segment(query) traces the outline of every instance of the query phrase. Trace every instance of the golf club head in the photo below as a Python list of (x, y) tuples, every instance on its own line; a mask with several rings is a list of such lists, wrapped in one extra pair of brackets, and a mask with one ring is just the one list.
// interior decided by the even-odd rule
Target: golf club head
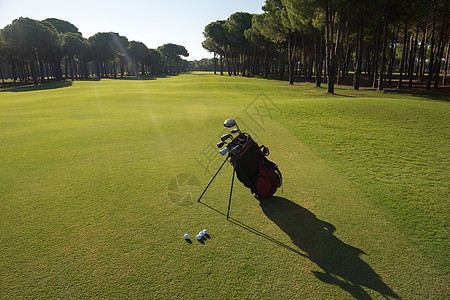
[(219, 149), (223, 147), (226, 143), (227, 142), (222, 141), (218, 143), (217, 142), (217, 146)]
[(232, 138), (232, 135), (230, 134), (226, 134), (222, 136), (221, 135), (221, 140), (224, 141), (227, 139)]
[(230, 128), (235, 126), (236, 124), (235, 120), (233, 119), (227, 119), (226, 121), (225, 119), (224, 126)]
[(230, 148), (230, 151), (231, 153), (235, 154), (239, 149), (240, 148), (239, 145), (234, 146), (231, 150)]
[(224, 149), (220, 149), (219, 151), (221, 155), (224, 155), (228, 153), (228, 149), (226, 148), (222, 148)]
[(238, 133), (238, 129), (236, 128), (232, 128), (234, 129), (231, 129), (230, 133), (233, 134)]

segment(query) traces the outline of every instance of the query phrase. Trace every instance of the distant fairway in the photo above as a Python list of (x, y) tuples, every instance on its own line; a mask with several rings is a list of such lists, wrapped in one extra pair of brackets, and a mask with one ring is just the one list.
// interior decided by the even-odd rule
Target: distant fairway
[[(108, 80), (75, 82), (71, 85), (53, 85), (0, 92), (0, 298), (85, 298), (89, 297), (182, 298), (235, 298), (300, 299), (365, 298), (441, 299), (449, 296), (449, 199), (450, 103), (426, 98), (337, 89), (335, 96), (325, 95), (324, 90), (306, 84), (292, 87), (283, 81), (211, 75), (207, 72), (146, 80)], [(235, 181), (230, 222), (225, 219), (232, 170), (228, 163), (199, 204), (195, 201), (223, 160), (216, 148), (220, 135), (228, 132), (222, 125), (226, 118), (233, 118), (260, 143), (271, 148), (270, 159), (278, 164), (283, 174), (284, 186), (273, 199), (260, 204), (240, 182)], [(208, 228), (211, 237), (200, 243), (195, 240), (196, 232)], [(183, 239), (183, 233), (191, 234), (192, 244)]]

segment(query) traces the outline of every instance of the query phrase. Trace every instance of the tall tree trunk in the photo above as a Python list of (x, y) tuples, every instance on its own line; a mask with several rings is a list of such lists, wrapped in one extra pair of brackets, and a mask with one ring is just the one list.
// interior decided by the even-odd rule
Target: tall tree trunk
[(378, 86), (378, 90), (380, 91), (384, 89), (384, 76), (386, 65), (386, 48), (387, 42), (388, 26), (386, 21), (386, 19), (384, 23), (383, 34), (382, 54), (381, 66), (380, 70)]
[(326, 0), (326, 41), (327, 49), (326, 47), (327, 56), (327, 60), (328, 82), (327, 80), (328, 85), (327, 92), (333, 94), (334, 94), (334, 86), (336, 77), (335, 64), (335, 53), (333, 48), (334, 32), (334, 28), (333, 24), (334, 22), (333, 17), (333, 13), (330, 9), (329, 4), (329, 0)]
[(61, 64), (62, 58), (59, 49), (54, 57), (53, 62), (54, 73), (55, 73), (56, 80), (62, 80), (62, 69)]
[(362, 58), (363, 38), (363, 22), (364, 18), (363, 16), (363, 12), (360, 12), (359, 27), (358, 33), (357, 36), (357, 44), (356, 63), (354, 72), (353, 85), (354, 90), (358, 90), (360, 85), (360, 78), (362, 62)]
[[(114, 59), (112, 67), (113, 69), (113, 73), (114, 79), (117, 79), (117, 69), (116, 62)], [(72, 59), (73, 61), (73, 58)]]
[(412, 87), (413, 76), (414, 70), (415, 60), (416, 54), (417, 42), (419, 30), (420, 23), (418, 22), (416, 27), (416, 31), (414, 39), (413, 39), (411, 34), (411, 45), (410, 54), (409, 73), (409, 82), (408, 86), (411, 87)]
[(98, 60), (96, 60), (96, 64), (95, 62), (96, 68), (97, 78), (100, 79), (101, 79), (101, 74), (100, 61)]
[[(419, 72), (421, 63), (423, 47), (424, 43), (425, 34), (423, 34), (422, 40), (421, 40), (418, 54), (417, 59), (417, 63), (415, 71), (415, 76), (420, 79), (419, 74), (420, 74)], [(423, 29), (424, 33), (426, 29), (424, 27)]]
[(75, 72), (74, 67), (75, 67), (74, 64), (74, 60), (73, 56), (70, 56), (70, 72), (72, 82), (74, 79), (74, 70)]
[[(335, 52), (337, 57), (336, 59), (338, 68), (337, 75), (337, 84), (341, 84), (342, 81), (345, 76), (345, 67), (346, 51), (343, 50), (347, 47), (344, 47), (344, 46), (348, 36), (348, 18), (345, 22), (343, 33), (340, 32), (342, 32), (341, 27), (341, 22), (339, 22), (339, 26), (337, 32), (337, 46), (336, 44)], [(342, 36), (342, 38), (339, 37)]]
[(447, 45), (448, 31), (448, 17), (446, 14), (446, 16), (442, 23), (444, 27), (445, 28), (441, 28), (441, 33), (438, 50), (435, 65), (435, 77), (434, 88), (437, 88), (439, 84), (439, 80), (441, 65), (444, 50), (446, 43)]
[(429, 27), (429, 25), (427, 21), (426, 24), (424, 28), (423, 39), (421, 45), (422, 49), (423, 48), (421, 57), (421, 61), (419, 69), (419, 77), (421, 84), (423, 83), (425, 74), (426, 59), (426, 55), (427, 49), (426, 45), (428, 45), (429, 35), (428, 31)]
[[(375, 49), (373, 59), (373, 65), (372, 70), (373, 68), (372, 82), (372, 86), (373, 88), (377, 88), (378, 81), (378, 77), (379, 73), (378, 74), (379, 56), (379, 52), (381, 36), (382, 30), (377, 26), (378, 27), (376, 41), (375, 45)], [(381, 23), (380, 21), (377, 23)]]
[(343, 78), (344, 78), (349, 75), (349, 68), (350, 54), (350, 50), (351, 42), (350, 44), (349, 33), (347, 29), (347, 36), (346, 40), (347, 40), (346, 46), (344, 63), (343, 68)]
[(38, 55), (39, 71), (40, 72), (41, 82), (42, 84), (45, 83), (45, 79), (44, 64), (42, 58), (42, 56), (39, 52)]
[[(18, 59), (17, 62), (17, 69), (19, 81), (21, 82), (26, 80), (27, 81), (31, 78), (32, 80), (31, 70), (31, 66), (28, 65), (31, 63), (25, 61), (24, 59)], [(25, 69), (25, 65), (27, 67), (27, 71), (29, 71), (30, 72), (26, 73)]]
[(394, 32), (394, 34), (393, 39), (391, 43), (390, 54), (390, 59), (388, 69), (388, 73), (389, 81), (388, 85), (391, 86), (392, 80), (392, 76), (394, 63), (397, 44), (399, 31), (400, 31), (400, 27), (399, 25), (395, 34), (395, 26), (393, 30)]
[(23, 59), (18, 59), (17, 65), (19, 74), (19, 78), (20, 82), (24, 81), (28, 81), (28, 78), (31, 76), (26, 76), (27, 74), (25, 72), (25, 66), (24, 68), (25, 63)]
[(289, 67), (288, 65), (289, 71), (289, 84), (293, 85), (294, 81), (294, 58), (295, 48), (296, 32), (294, 31), (295, 32), (290, 31), (288, 35), (288, 61)]
[(17, 80), (16, 66), (15, 68), (16, 65), (13, 61), (11, 64), (11, 72), (13, 76), (13, 80), (15, 84)]
[(4, 75), (2, 71), (2, 67), (0, 63), (0, 76), (2, 80), (2, 86), (3, 88), (5, 84)]
[(283, 55), (282, 51), (283, 47), (281, 42), (279, 45), (279, 50), (278, 67), (278, 73), (280, 77), (281, 80), (283, 76), (284, 75), (283, 68)]
[(265, 45), (264, 62), (264, 76), (267, 77), (268, 77), (269, 71), (269, 57), (268, 53), (269, 43), (268, 41), (265, 41)]
[(321, 57), (321, 55), (319, 53), (321, 47), (319, 45), (319, 40), (320, 40), (317, 36), (317, 30), (314, 30), (314, 50), (315, 68), (315, 83), (317, 87), (320, 87), (321, 83), (321, 79), (319, 76), (320, 73), (319, 68), (319, 57)]
[(34, 85), (38, 85), (38, 82), (36, 68), (34, 55), (32, 51), (30, 51), (30, 63), (32, 75), (33, 80), (34, 84)]
[(404, 43), (403, 47), (402, 58), (400, 62), (400, 73), (397, 89), (400, 89), (402, 86), (403, 71), (405, 63), (405, 58), (407, 50), (406, 49), (407, 45), (408, 29), (408, 22), (406, 19), (404, 22), (405, 27), (403, 28), (405, 29), (404, 34)]
[(436, 14), (435, 9), (433, 9), (433, 13), (432, 30), (431, 34), (430, 57), (429, 64), (428, 77), (426, 85), (426, 90), (430, 90), (431, 88), (431, 84), (434, 72), (434, 68), (433, 62), (434, 64), (435, 46), (435, 32)]
[(230, 54), (230, 60), (231, 72), (230, 76), (232, 75), (236, 76), (236, 59), (233, 51), (230, 45), (229, 56)]
[(449, 63), (449, 59), (450, 45), (450, 39), (447, 43), (447, 48), (445, 60), (444, 66), (443, 75), (442, 85), (447, 85), (447, 75)]
[(64, 66), (64, 70), (65, 76), (64, 76), (66, 80), (68, 77), (68, 73), (69, 75), (68, 68), (69, 68), (68, 65), (68, 57), (66, 57)]
[(50, 65), (47, 61), (45, 64), (46, 73), (47, 81), (50, 81), (51, 79), (51, 72)]
[(231, 70), (230, 66), (229, 57), (227, 50), (227, 45), (225, 40), (224, 39), (223, 44), (224, 52), (226, 63), (228, 74), (230, 77), (231, 75)]
[(213, 56), (214, 62), (214, 75), (216, 75), (217, 71), (217, 64), (216, 53), (215, 51)]

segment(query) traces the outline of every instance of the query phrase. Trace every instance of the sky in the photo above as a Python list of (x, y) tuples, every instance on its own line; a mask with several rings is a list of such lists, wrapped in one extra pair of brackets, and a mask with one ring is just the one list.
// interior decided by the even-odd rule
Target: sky
[(194, 0), (188, 1), (172, 0), (168, 1), (160, 0), (79, 0), (73, 1), (37, 0), (0, 0), (0, 29), (11, 23), (15, 19), (22, 17), (27, 17), (38, 20), (49, 18), (58, 18), (69, 22), (76, 26), (86, 39), (98, 32), (116, 32), (123, 36), (127, 37), (129, 41), (133, 40), (142, 42), (149, 48), (155, 48), (167, 43), (172, 43), (184, 46), (190, 54), (187, 60), (198, 60), (202, 58), (211, 58), (212, 54), (203, 49), (201, 45), (204, 39), (202, 32), (206, 25), (217, 20), (225, 20), (232, 14), (236, 12), (262, 13), (261, 7), (265, 4), (265, 0)]

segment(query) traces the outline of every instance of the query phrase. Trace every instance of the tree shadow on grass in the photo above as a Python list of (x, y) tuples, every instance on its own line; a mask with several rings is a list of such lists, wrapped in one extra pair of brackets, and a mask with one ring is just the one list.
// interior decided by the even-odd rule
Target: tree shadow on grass
[[(335, 285), (350, 293), (355, 299), (372, 299), (362, 287), (366, 287), (379, 293), (385, 298), (400, 298), (366, 262), (360, 258), (365, 252), (342, 241), (332, 234), (337, 229), (330, 223), (320, 220), (310, 211), (285, 198), (275, 196), (269, 199), (260, 201), (260, 205), (265, 215), (289, 236), (298, 249), (288, 245), (232, 217), (228, 217), (230, 222), (260, 237), (310, 260), (322, 269), (322, 271), (312, 271), (315, 277), (325, 283)], [(203, 202), (198, 202), (206, 207), (226, 217), (226, 214)]]
[(53, 82), (36, 85), (31, 85), (29, 84), (25, 85), (13, 86), (0, 89), (1, 92), (23, 92), (34, 91), (47, 90), (63, 88), (72, 86), (72, 81), (55, 81), (57, 82)]
[(401, 95), (408, 97), (419, 97), (423, 100), (435, 100), (447, 102), (450, 102), (450, 86), (441, 86), (436, 89), (431, 89), (430, 91), (426, 91), (425, 88), (416, 87), (414, 88), (395, 89), (391, 88), (389, 89), (385, 89), (386, 94)]
[(306, 209), (287, 199), (280, 197), (273, 197), (270, 199), (260, 201), (261, 208), (268, 218), (272, 221), (289, 236), (294, 244), (300, 249), (306, 253), (309, 259), (322, 269), (322, 272), (318, 271), (313, 271), (314, 276), (325, 283), (335, 285), (350, 293), (355, 299), (372, 299), (363, 288), (364, 287), (371, 289), (379, 293), (386, 298), (399, 298), (397, 294), (388, 286), (385, 284), (381, 278), (360, 256), (366, 253), (362, 250), (347, 244), (334, 235), (335, 227), (331, 224), (318, 219), (313, 213)]
[(155, 75), (137, 76), (126, 76), (122, 77), (118, 76), (117, 78), (108, 78), (110, 79), (123, 80), (128, 81), (126, 80), (133, 81), (139, 81), (154, 80), (166, 78), (176, 77), (180, 75), (175, 73), (173, 74), (159, 74)]

